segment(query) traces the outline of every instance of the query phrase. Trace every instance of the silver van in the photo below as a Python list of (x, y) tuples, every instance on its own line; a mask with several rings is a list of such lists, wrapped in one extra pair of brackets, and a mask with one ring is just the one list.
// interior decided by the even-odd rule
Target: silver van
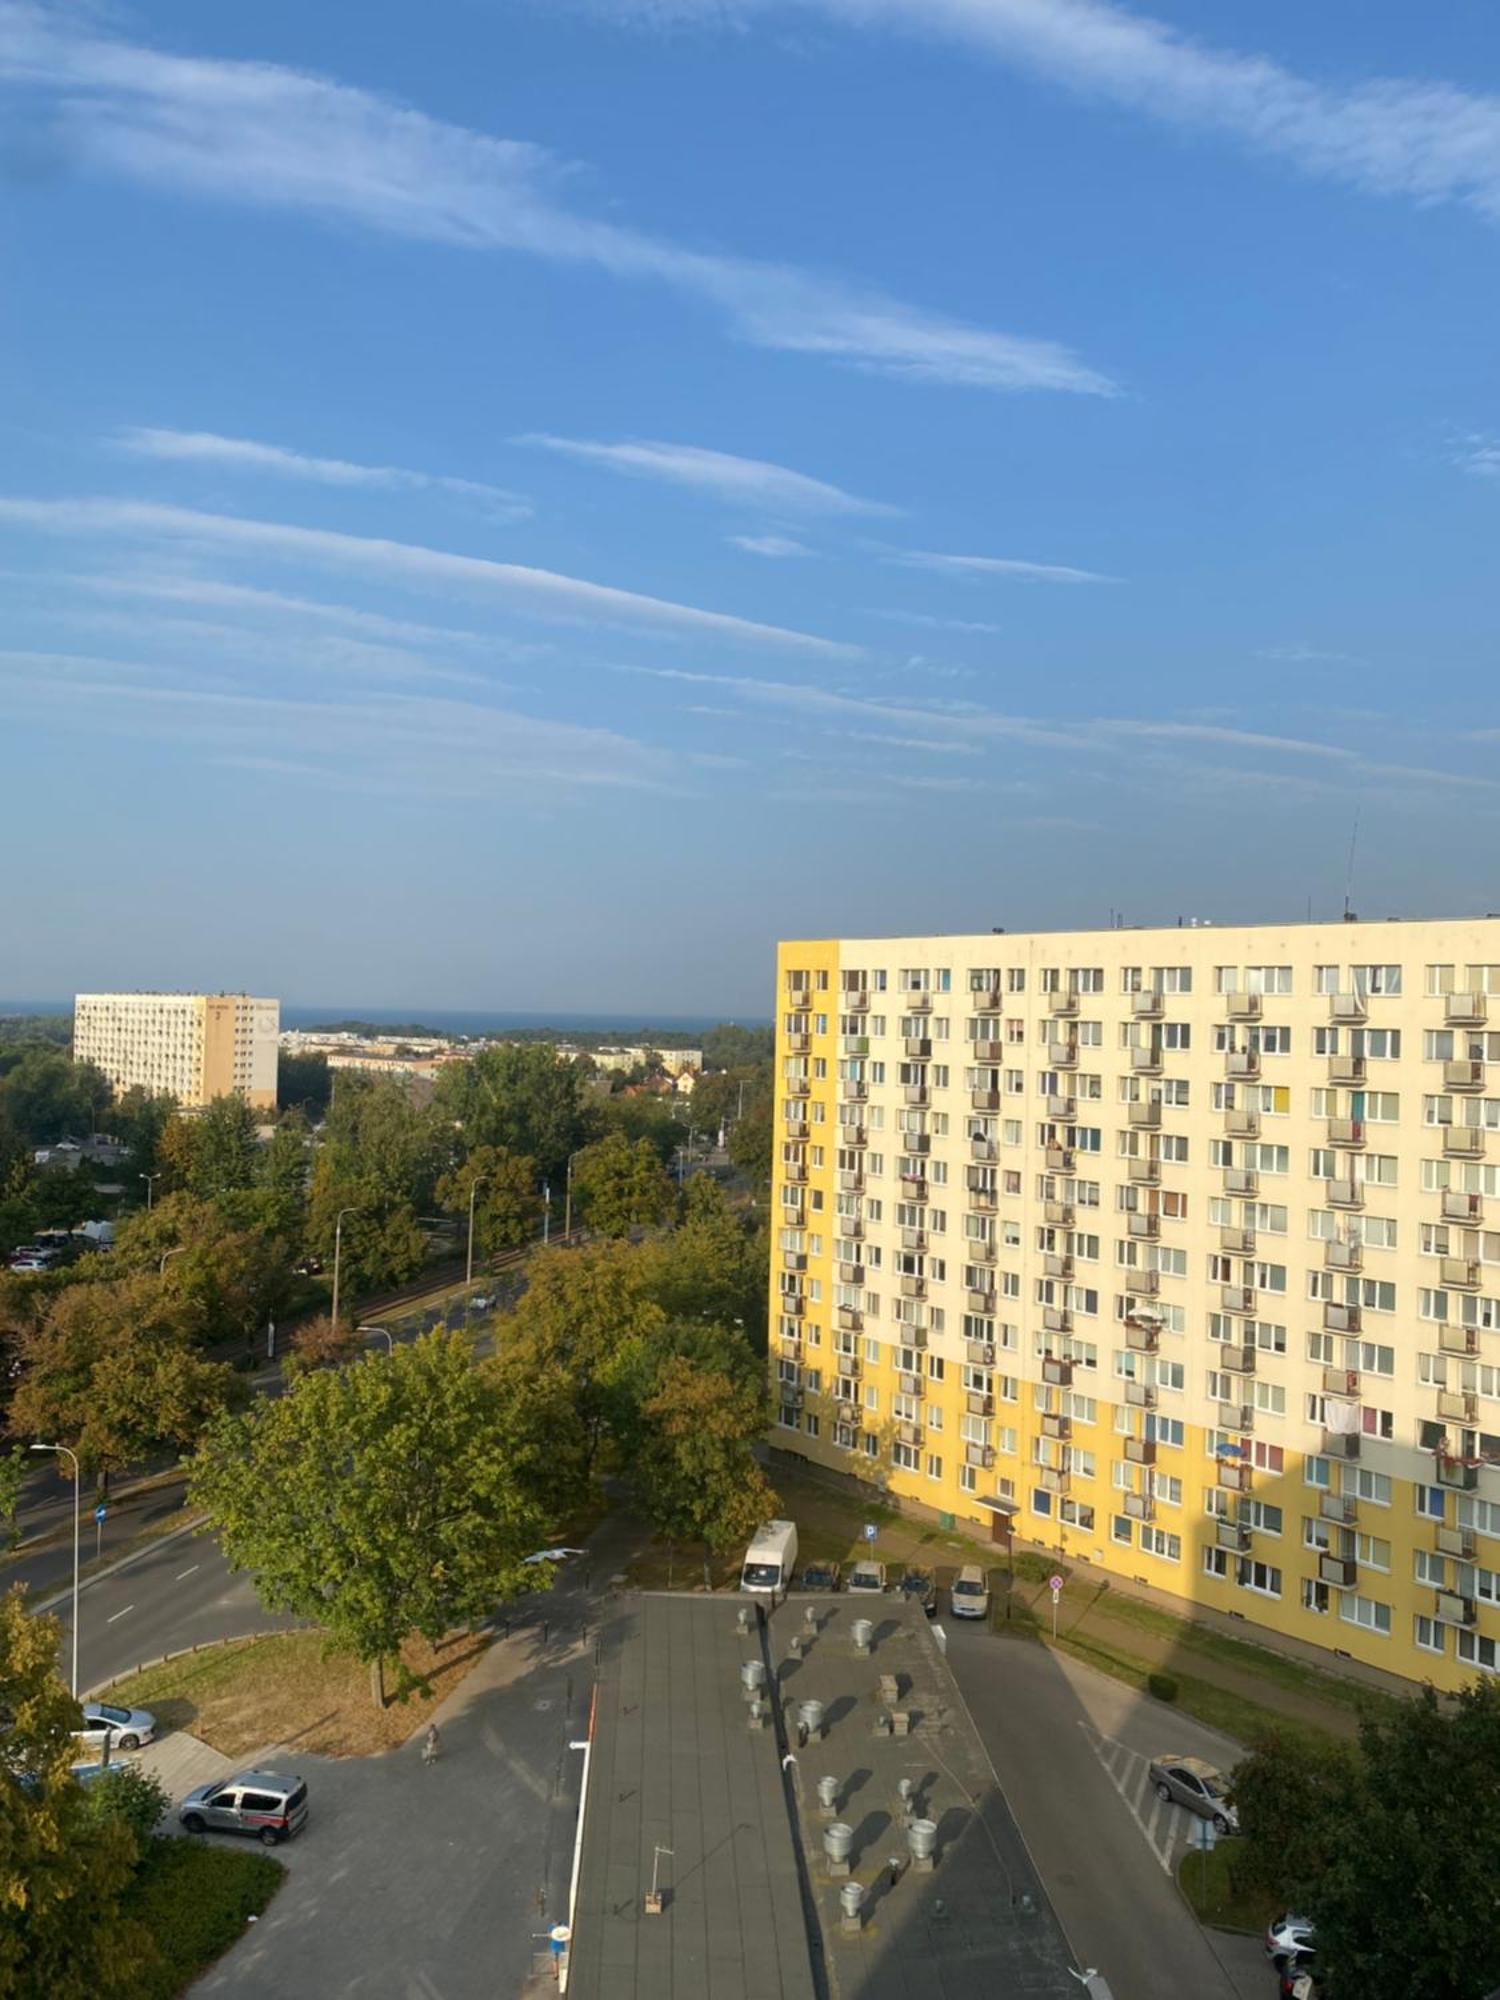
[(301, 1778), (253, 1770), (197, 1787), (186, 1796), (178, 1810), (179, 1823), (190, 1833), (210, 1831), (245, 1833), (259, 1838), (264, 1845), (273, 1846), (296, 1835), (306, 1824), (309, 1812), (307, 1788)]

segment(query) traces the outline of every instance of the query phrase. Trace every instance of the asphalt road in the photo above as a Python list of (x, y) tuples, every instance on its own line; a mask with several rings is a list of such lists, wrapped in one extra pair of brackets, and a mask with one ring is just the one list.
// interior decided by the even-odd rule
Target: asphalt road
[(1048, 1892), (1081, 1964), (1104, 1973), (1115, 2000), (1271, 2000), (1276, 1984), (1258, 1941), (1206, 1932), (1195, 1922), (1169, 1870), (1192, 1835), (1193, 1819), (1179, 1808), (1162, 1807), (1146, 1781), (1146, 1763), (1164, 1751), (1200, 1755), (1224, 1769), (1240, 1755), (1240, 1746), (1116, 1682), (1032, 1642), (995, 1636), (984, 1627), (943, 1617), (950, 1663)]

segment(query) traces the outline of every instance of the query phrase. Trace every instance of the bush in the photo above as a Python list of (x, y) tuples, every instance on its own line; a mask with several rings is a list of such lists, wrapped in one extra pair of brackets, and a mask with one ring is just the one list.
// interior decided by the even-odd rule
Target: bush
[(122, 1899), (122, 1914), (145, 1924), (161, 1955), (161, 1963), (141, 1981), (137, 2000), (173, 2000), (242, 1936), (249, 1916), (262, 1913), (280, 1885), (285, 1871), (281, 1862), (258, 1850), (236, 1851), (187, 1838), (152, 1837), (135, 1879)]
[(1069, 1573), (1068, 1568), (1055, 1557), (1029, 1552), (1023, 1552), (1015, 1555), (1012, 1566), (1015, 1580), (1044, 1585), (1054, 1575), (1061, 1576), (1066, 1583)]
[(142, 1854), (146, 1853), (151, 1836), (172, 1803), (165, 1788), (159, 1780), (136, 1765), (123, 1765), (104, 1773), (86, 1788), (87, 1809), (97, 1820), (118, 1819), (129, 1827)]
[(1152, 1672), (1147, 1675), (1147, 1692), (1162, 1702), (1176, 1702), (1179, 1690), (1178, 1682), (1172, 1675), (1157, 1672)]

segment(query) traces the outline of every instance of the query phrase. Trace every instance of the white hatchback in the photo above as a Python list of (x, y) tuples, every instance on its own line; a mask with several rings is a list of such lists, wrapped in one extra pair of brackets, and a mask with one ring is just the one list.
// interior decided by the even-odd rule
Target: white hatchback
[(961, 1567), (950, 1587), (950, 1605), (953, 1616), (980, 1619), (987, 1617), (990, 1605), (990, 1594), (983, 1571), (978, 1565), (970, 1564)]

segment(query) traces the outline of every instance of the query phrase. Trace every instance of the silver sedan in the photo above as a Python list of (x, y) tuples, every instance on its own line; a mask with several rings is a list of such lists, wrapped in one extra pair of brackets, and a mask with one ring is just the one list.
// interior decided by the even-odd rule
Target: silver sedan
[(107, 1742), (111, 1749), (134, 1750), (152, 1741), (156, 1732), (155, 1718), (150, 1712), (140, 1709), (121, 1707), (97, 1701), (83, 1702), (83, 1726), (74, 1732), (75, 1739), (83, 1748), (103, 1750)]

